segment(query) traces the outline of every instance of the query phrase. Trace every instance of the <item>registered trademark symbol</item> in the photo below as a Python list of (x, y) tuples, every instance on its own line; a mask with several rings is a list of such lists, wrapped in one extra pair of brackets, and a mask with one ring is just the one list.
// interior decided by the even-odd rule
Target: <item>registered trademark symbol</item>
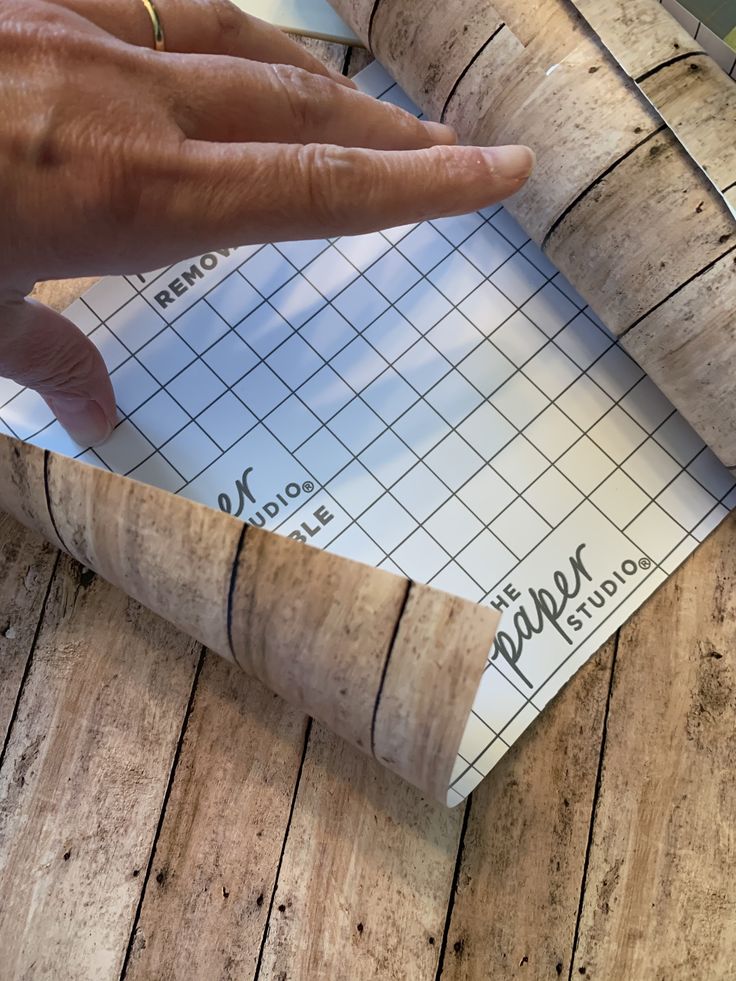
[(651, 568), (652, 563), (649, 558), (644, 557), (639, 560), (639, 567), (643, 570), (647, 570)]
[(311, 493), (314, 489), (314, 485), (311, 481), (307, 481), (302, 484), (302, 490), (306, 493)]

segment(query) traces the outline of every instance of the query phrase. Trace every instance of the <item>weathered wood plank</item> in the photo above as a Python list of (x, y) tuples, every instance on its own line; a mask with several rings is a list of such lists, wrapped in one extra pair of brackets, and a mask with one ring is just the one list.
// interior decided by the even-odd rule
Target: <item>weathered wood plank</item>
[(596, 783), (602, 730), (614, 651), (613, 639), (578, 673), (473, 794), (441, 976), (449, 981), (492, 979), (549, 979), (568, 975)]
[[(589, 186), (662, 123), (644, 100), (622, 90), (621, 74), (588, 31), (574, 31), (572, 13), (554, 29), (549, 28), (524, 47), (507, 28), (500, 31), (464, 75), (449, 104), (446, 117), (468, 141), (486, 145), (529, 142), (539, 152), (536, 168), (523, 190), (510, 201), (510, 208), (531, 236), (541, 243), (551, 227)], [(539, 138), (549, 125), (555, 128), (555, 153), (547, 154)], [(597, 125), (584, 134), (578, 121), (594, 117)], [(627, 112), (621, 112), (622, 99), (627, 98)], [(564, 169), (558, 165), (562, 157), (569, 162)]]
[(414, 789), (317, 725), (312, 729), (271, 912), (259, 977), (261, 981), (324, 979), (359, 981), (423, 981), (434, 977), (455, 862), (463, 812), (463, 807), (451, 811), (422, 799)]
[(146, 867), (198, 659), (200, 648), (120, 593), (64, 557), (55, 575), (30, 672), (25, 683), (0, 778), (0, 945), (3, 977), (102, 981), (119, 976), (142, 881), (139, 870)]
[(462, 734), (500, 617), (494, 609), (258, 528), (199, 503), (0, 435), (0, 504), (43, 533), (54, 534), (73, 557), (191, 637), (237, 663), (248, 674), (352, 743), (444, 804)]
[(736, 896), (732, 886), (736, 872), (734, 837), (736, 742), (736, 518), (726, 522), (622, 630), (614, 673), (601, 780), (573, 975), (592, 979), (645, 978), (684, 981), (697, 978), (725, 981), (736, 976)]
[(200, 675), (135, 934), (125, 981), (177, 979), (253, 978), (302, 755), (307, 719), (259, 684), (210, 653)]
[(33, 644), (57, 555), (57, 551), (37, 535), (24, 528), (7, 515), (0, 511), (0, 751), (5, 744), (17, 699)]
[(340, 12), (343, 18), (358, 36), (362, 39), (367, 39), (373, 5), (365, 2), (365, 0), (346, 0)]

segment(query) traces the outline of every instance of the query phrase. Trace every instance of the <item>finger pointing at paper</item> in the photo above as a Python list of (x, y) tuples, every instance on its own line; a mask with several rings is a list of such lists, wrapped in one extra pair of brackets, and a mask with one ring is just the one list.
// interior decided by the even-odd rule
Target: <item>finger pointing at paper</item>
[[(107, 372), (97, 349), (68, 320), (25, 298), (38, 279), (126, 272), (165, 265), (212, 247), (358, 233), (427, 218), (473, 211), (519, 190), (532, 168), (533, 155), (526, 147), (459, 148), (449, 127), (417, 120), (410, 114), (362, 94), (282, 33), (246, 15), (224, 0), (159, 0), (153, 10), (141, 0), (64, 0), (0, 0), (0, 183), (6, 214), (0, 230), (0, 375), (38, 390), (76, 441), (86, 445), (104, 440), (115, 422), (115, 402)], [(163, 29), (156, 45), (155, 13)]]

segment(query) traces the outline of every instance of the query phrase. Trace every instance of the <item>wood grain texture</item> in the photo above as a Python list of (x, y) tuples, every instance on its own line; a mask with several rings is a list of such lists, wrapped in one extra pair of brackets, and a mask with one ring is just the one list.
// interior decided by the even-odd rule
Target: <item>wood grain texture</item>
[[(0, 461), (9, 477), (0, 478), (0, 504), (62, 546), (70, 555), (203, 644), (235, 662), (301, 711), (322, 721), (342, 737), (416, 784), (433, 798), (445, 802), (451, 773), (482, 670), (495, 637), (498, 615), (492, 608), (452, 597), (434, 589), (263, 530), (190, 500), (0, 435)], [(405, 603), (410, 587), (413, 601)]]
[(571, 0), (627, 74), (634, 79), (651, 72), (675, 58), (694, 52), (703, 54), (703, 48), (669, 13), (662, 5), (651, 0)]
[(63, 547), (48, 509), (46, 494), (46, 471), (43, 452), (35, 447), (32, 451), (16, 440), (0, 436), (0, 508), (25, 526), (34, 530), (57, 549)]
[(337, 73), (342, 73), (348, 50), (344, 45), (319, 39), (292, 35), (288, 35), (316, 57), (324, 64)]
[(596, 787), (600, 745), (615, 644), (613, 640), (575, 674), (574, 678), (526, 731), (473, 794), (443, 961), (442, 978), (451, 981), (482, 979), (548, 979), (569, 976), (580, 889)]
[(209, 653), (199, 678), (155, 853), (125, 975), (126, 981), (231, 978), (243, 981), (254, 976), (260, 943), (267, 924), (269, 907), (302, 755), (307, 719), (265, 688)]
[[(439, 119), (456, 84), (472, 60), (502, 24), (502, 18), (488, 0), (456, 0), (451, 4), (438, 4), (433, 0), (417, 0), (409, 6), (402, 0), (382, 0), (377, 9), (371, 32), (371, 47), (377, 59), (383, 63), (395, 65), (397, 69), (396, 79), (422, 106), (430, 118)], [(414, 47), (424, 52), (421, 60), (405, 56)]]
[(75, 279), (42, 281), (36, 284), (30, 296), (61, 312), (99, 281), (99, 277), (88, 277)]
[[(684, 584), (663, 604), (645, 608), (631, 624), (627, 652), (617, 663), (615, 780), (610, 773), (599, 789), (597, 815), (606, 820), (596, 850), (613, 834), (632, 858), (611, 881), (594, 850), (573, 977), (729, 981), (733, 979), (733, 857), (728, 828), (732, 810), (729, 759), (733, 728), (715, 676), (693, 674), (688, 662), (730, 665), (735, 645), (727, 623), (732, 623), (733, 567), (736, 537), (732, 522), (721, 527), (673, 580)], [(315, 726), (300, 785), (286, 848), (260, 975), (292, 981), (390, 978), (434, 981), (451, 886), (444, 890), (447, 854), (457, 847), (459, 828), (437, 833), (435, 818), (412, 817), (422, 800), (390, 808), (394, 788), (370, 789), (385, 780), (412, 795), (401, 782)], [(575, 871), (586, 859), (579, 825), (584, 824), (590, 759), (600, 751), (592, 716), (581, 716), (582, 684), (599, 697), (610, 653), (585, 667), (474, 796), (462, 857), (462, 868), (442, 976), (490, 980), (570, 977), (564, 946), (575, 932)], [(223, 662), (205, 659), (165, 814), (127, 974), (140, 979), (191, 976), (211, 963), (207, 978), (247, 978), (259, 956), (261, 919), (254, 917), (249, 902), (258, 876), (266, 887), (276, 876), (268, 818), (279, 811), (279, 786), (297, 775), (291, 756), (283, 774), (267, 768), (281, 759), (264, 729), (253, 734), (272, 808), (261, 822), (247, 826), (258, 800), (217, 778), (226, 747), (241, 746), (243, 769), (249, 766), (250, 709), (255, 707), (248, 681)], [(16, 933), (34, 908), (24, 874), (38, 868), (44, 890), (64, 903), (50, 914), (48, 935), (33, 921), (43, 961), (37, 972), (13, 968), (2, 949), (2, 981), (46, 976), (118, 981), (129, 931), (109, 928), (117, 915), (119, 850), (134, 836), (148, 844), (133, 848), (141, 884), (160, 815), (148, 806), (98, 812), (86, 848), (100, 848), (99, 871), (88, 892), (63, 886), (78, 855), (47, 861), (47, 842), (57, 843), (84, 830), (99, 793), (98, 737), (117, 727), (128, 733), (122, 764), (133, 758), (143, 789), (152, 784), (146, 729), (135, 739), (127, 728), (130, 695), (150, 682), (147, 676), (118, 678), (100, 715), (101, 694), (82, 672), (57, 671), (46, 659), (71, 636), (54, 592), (41, 631), (44, 676), (29, 675), (11, 745), (32, 746), (48, 717), (76, 698), (75, 712), (105, 724), (92, 730), (58, 810), (52, 798), (44, 799), (44, 836), (34, 838), (20, 820), (0, 850), (13, 856), (0, 873), (0, 890), (20, 862), (19, 889), (10, 927), (0, 906), (0, 931)], [(141, 632), (152, 640), (144, 610), (122, 621), (115, 614), (120, 595), (111, 589), (112, 601), (75, 603), (73, 636), (85, 635), (96, 666), (110, 644), (139, 663)], [(691, 706), (706, 708), (692, 716), (699, 754), (680, 758), (661, 733), (688, 726)], [(653, 674), (666, 699), (650, 734), (650, 664), (659, 656), (673, 669)], [(423, 874), (425, 839), (440, 843), (441, 858), (431, 875)], [(560, 788), (554, 787), (555, 751), (566, 735), (570, 741)], [(4, 586), (14, 598), (25, 590), (23, 566), (14, 563)], [(636, 869), (652, 870), (651, 850), (658, 852), (651, 900)], [(172, 759), (152, 744), (163, 787)], [(698, 659), (712, 640), (721, 639), (723, 658)], [(662, 803), (663, 785), (673, 771), (677, 780), (672, 801)], [(623, 956), (642, 968), (638, 973), (616, 973)], [(167, 632), (150, 659), (171, 656)], [(369, 59), (362, 49), (351, 52), (351, 70)], [(669, 810), (675, 834), (669, 847), (663, 830)], [(119, 957), (107, 956), (104, 944), (112, 937), (119, 946)], [(138, 899), (125, 891), (129, 926)], [(253, 847), (253, 835), (269, 851), (262, 862)], [(629, 699), (634, 703), (631, 738), (626, 738)], [(561, 795), (581, 805), (559, 812)], [(673, 768), (659, 778), (659, 753)], [(240, 743), (235, 721), (244, 718), (247, 731)], [(155, 881), (164, 869), (174, 870), (168, 884)], [(612, 891), (615, 920), (603, 910)], [(460, 818), (459, 811), (439, 813), (442, 821)], [(230, 795), (245, 808), (233, 816)], [(121, 779), (113, 756), (109, 776)], [(234, 915), (226, 905), (233, 898), (240, 903)], [(54, 945), (63, 918), (63, 944)], [(563, 971), (552, 959), (559, 949)], [(645, 758), (646, 780), (638, 773)]]
[[(406, 602), (385, 672), (385, 677), (376, 706), (374, 728), (374, 756), (382, 763), (428, 793), (435, 800), (444, 802), (466, 723), (492, 646), (488, 639), (494, 635), (501, 615), (495, 610), (478, 604), (473, 617), (460, 599), (449, 595), (439, 597), (428, 587), (412, 582), (406, 595)], [(485, 657), (479, 658), (477, 652), (485, 649)], [(443, 663), (446, 670), (438, 670)]]
[[(640, 146), (603, 179), (599, 180), (555, 228), (547, 243), (546, 254), (586, 298), (594, 301), (596, 311), (613, 333), (623, 334), (654, 307), (666, 301), (713, 262), (717, 261), (736, 240), (736, 224), (707, 178), (692, 165), (669, 130), (662, 130)], [(691, 362), (688, 385), (696, 395), (699, 361)], [(698, 318), (708, 317), (703, 295), (699, 294)], [(649, 185), (652, 193), (643, 196), (631, 190)], [(728, 321), (720, 321), (717, 336), (723, 337)], [(660, 341), (670, 347), (672, 338), (665, 334)], [(605, 262), (612, 263), (605, 276), (601, 273)], [(640, 363), (646, 371), (650, 366), (646, 360)]]
[(614, 673), (603, 760), (601, 787), (597, 808), (573, 976), (592, 978), (665, 978), (675, 981), (703, 978), (725, 981), (736, 975), (736, 899), (732, 886), (736, 865), (733, 832), (736, 792), (733, 776), (736, 757), (736, 523), (732, 517), (658, 592), (622, 631)]
[(0, 512), (0, 754), (8, 735), (16, 703), (43, 612), (45, 600), (58, 552), (40, 537), (24, 528), (9, 516)]
[[(585, 188), (662, 125), (659, 119), (640, 95), (627, 98), (627, 112), (621, 112), (622, 95), (620, 73), (601, 52), (599, 44), (570, 17), (561, 18), (554, 33), (542, 33), (523, 46), (507, 28), (495, 37), (467, 71), (452, 97), (445, 118), (472, 142), (486, 145), (528, 143), (537, 151), (537, 165), (525, 187), (509, 203), (509, 208), (531, 237), (541, 243), (554, 224)], [(582, 131), (578, 120), (596, 117), (596, 126)], [(554, 146), (545, 146), (546, 133), (554, 131)]]
[(462, 807), (449, 811), (420, 797), (410, 786), (364, 757), (320, 726), (314, 726), (309, 743), (270, 916), (259, 977), (261, 981), (333, 979), (337, 981), (399, 981), (434, 978), (446, 908), (449, 899), (462, 818)]
[(372, 53), (365, 47), (350, 47), (346, 62), (346, 73), (348, 77), (352, 78), (359, 72), (372, 63), (374, 59)]
[(540, 39), (548, 32), (551, 39), (559, 39), (561, 29), (567, 33), (568, 24), (572, 24), (572, 31), (583, 30), (583, 20), (571, 4), (564, 4), (565, 20), (560, 19), (560, 0), (536, 0), (532, 3), (515, 0), (496, 0), (496, 8), (503, 18), (504, 22), (523, 47), (527, 47), (534, 41)]
[(193, 643), (111, 587), (65, 558), (54, 580), (38, 642), (0, 774), (0, 947), (5, 978), (89, 979), (95, 981), (119, 974), (141, 885), (140, 870), (147, 864), (199, 652)]
[(652, 102), (696, 161), (703, 167), (716, 186), (722, 190), (736, 182), (736, 86), (713, 61), (702, 58), (688, 58), (669, 65), (641, 83), (641, 89)]
[(636, 360), (646, 365), (653, 380), (668, 392), (674, 403), (697, 428), (706, 441), (728, 466), (736, 470), (736, 449), (731, 418), (727, 410), (732, 381), (736, 374), (736, 308), (732, 303), (736, 282), (736, 240), (733, 248), (711, 268), (646, 317), (642, 322), (623, 337), (623, 346)]
[[(43, 506), (65, 551), (143, 604), (223, 656), (231, 656), (228, 628), (228, 601), (233, 565), (243, 525), (240, 521), (161, 490), (55, 454), (47, 454), (44, 470), (47, 499)], [(41, 465), (36, 462), (43, 454), (35, 447), (26, 446), (21, 454), (35, 472)], [(0, 438), (0, 453), (6, 442)], [(10, 442), (14, 452), (19, 446)]]
[(700, 43), (689, 35), (660, 4), (647, 0), (572, 0), (616, 61), (639, 86), (688, 153), (707, 174), (720, 191), (736, 181), (736, 142), (733, 136), (736, 125), (736, 85), (714, 61), (707, 57)]
[[(299, 563), (292, 541), (248, 529), (237, 569), (232, 615), (233, 648), (240, 667), (279, 694), (310, 706), (310, 714), (327, 722), (331, 728), (364, 752), (373, 753), (371, 736), (374, 708), (387, 658), (391, 656), (393, 636), (401, 615), (408, 582), (392, 575), (366, 575), (366, 567), (355, 563), (336, 563), (329, 554), (310, 550), (309, 564)], [(273, 598), (279, 595), (279, 609), (274, 608)]]
[(339, 11), (346, 22), (352, 29), (356, 35), (368, 45), (368, 38), (371, 21), (371, 17), (373, 10), (373, 2), (368, 3), (366, 0), (344, 0)]

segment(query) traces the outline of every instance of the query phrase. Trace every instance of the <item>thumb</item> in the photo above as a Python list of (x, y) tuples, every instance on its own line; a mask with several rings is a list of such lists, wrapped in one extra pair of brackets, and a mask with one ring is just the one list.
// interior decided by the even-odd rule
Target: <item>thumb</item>
[(74, 324), (48, 307), (31, 299), (18, 299), (0, 305), (0, 375), (38, 391), (72, 438), (83, 447), (101, 443), (111, 432), (116, 420), (115, 398), (107, 369), (97, 348)]

